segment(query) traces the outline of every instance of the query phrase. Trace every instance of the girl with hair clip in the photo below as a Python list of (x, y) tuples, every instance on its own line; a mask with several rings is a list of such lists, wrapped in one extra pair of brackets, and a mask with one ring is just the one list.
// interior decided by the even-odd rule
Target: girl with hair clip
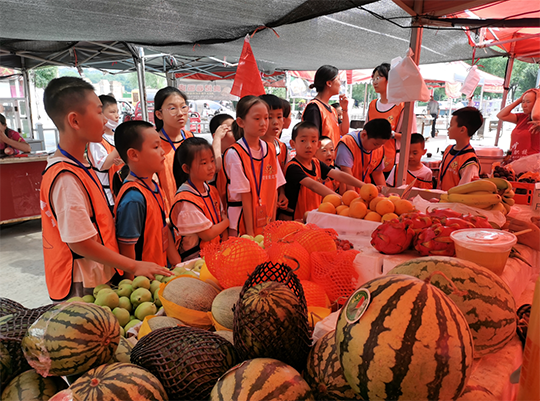
[(156, 94), (154, 100), (155, 109), (154, 112), (154, 119), (156, 128), (161, 138), (161, 145), (165, 153), (165, 168), (158, 175), (159, 180), (165, 200), (165, 206), (169, 211), (177, 189), (174, 178), (173, 171), (174, 153), (185, 139), (193, 137), (193, 133), (185, 130), (185, 126), (188, 122), (189, 108), (186, 95), (176, 88), (168, 86), (159, 90)]
[(222, 205), (218, 191), (214, 186), (208, 185), (208, 181), (213, 180), (216, 170), (214, 152), (211, 146), (205, 139), (192, 137), (185, 140), (175, 152), (173, 171), (178, 190), (174, 198), (169, 217), (174, 233), (176, 246), (183, 261), (198, 258), (201, 250), (209, 243), (215, 243), (228, 238), (227, 230), (229, 223)]
[(236, 112), (239, 140), (226, 150), (223, 158), (224, 174), (226, 180), (228, 212), (230, 223), (230, 235), (236, 236), (246, 234), (254, 236), (262, 233), (263, 229), (269, 222), (274, 221), (277, 207), (286, 208), (288, 203), (283, 187), (285, 180), (277, 159), (274, 143), (267, 143), (261, 139), (266, 133), (269, 122), (269, 112), (268, 105), (261, 98), (254, 96), (244, 96), (238, 103)]
[(328, 65), (323, 65), (316, 71), (314, 82), (309, 88), (315, 88), (317, 92), (317, 96), (307, 104), (301, 120), (310, 122), (316, 125), (319, 130), (320, 137), (327, 137), (331, 139), (334, 144), (337, 144), (342, 136), (348, 133), (350, 125), (348, 114), (348, 99), (343, 93), (339, 97), (339, 103), (343, 111), (343, 121), (339, 122), (336, 109), (330, 106), (329, 102), (331, 97), (339, 94), (341, 83), (339, 77), (339, 71), (336, 67)]

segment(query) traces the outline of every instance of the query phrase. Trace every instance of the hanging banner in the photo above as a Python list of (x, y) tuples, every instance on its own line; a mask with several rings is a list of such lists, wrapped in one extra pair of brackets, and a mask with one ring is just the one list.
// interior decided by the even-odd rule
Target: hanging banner
[(232, 80), (206, 81), (202, 80), (180, 79), (178, 82), (178, 89), (185, 93), (189, 100), (214, 100), (218, 101), (223, 100), (238, 100), (238, 96), (231, 95)]

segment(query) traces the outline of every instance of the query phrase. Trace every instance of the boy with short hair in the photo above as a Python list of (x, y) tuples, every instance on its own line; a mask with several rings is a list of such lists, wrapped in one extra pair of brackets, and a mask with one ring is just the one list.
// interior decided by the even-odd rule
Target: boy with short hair
[(88, 158), (100, 181), (104, 189), (108, 199), (109, 205), (112, 209), (114, 205), (114, 195), (112, 189), (114, 175), (119, 171), (124, 164), (115, 148), (114, 135), (114, 130), (118, 126), (119, 116), (117, 103), (114, 97), (107, 95), (101, 95), (99, 98), (103, 106), (103, 114), (107, 120), (102, 137), (101, 143), (89, 143), (88, 148)]
[(338, 119), (338, 124), (342, 124), (341, 123), (343, 119), (343, 109), (339, 103), (337, 102), (331, 104), (331, 108), (332, 106), (336, 111)]
[(145, 275), (151, 278), (156, 274), (172, 275), (167, 269), (154, 263), (135, 261), (119, 254), (115, 234), (114, 223), (103, 188), (85, 157), (85, 150), (88, 142), (100, 142), (106, 121), (102, 113), (102, 105), (94, 90), (93, 86), (78, 77), (63, 77), (51, 80), (44, 92), (44, 105), (47, 113), (59, 130), (59, 139), (58, 150), (49, 158), (47, 166), (42, 178), (40, 196), (45, 275), (50, 298), (54, 301), (61, 301), (76, 296), (91, 294), (94, 287), (109, 282), (115, 274), (117, 269), (137, 275)]
[(288, 100), (281, 98), (280, 99), (282, 103), (283, 117), (283, 129), (287, 129), (289, 128), (292, 121), (291, 110), (291, 106)]
[(445, 150), (441, 164), (438, 188), (446, 191), (452, 187), (470, 182), (479, 177), (479, 168), (480, 164), (475, 151), (470, 144), (470, 139), (483, 124), (483, 117), (479, 110), (473, 107), (464, 107), (453, 112), (448, 131), (448, 137), (456, 141), (456, 145), (449, 145)]
[[(426, 152), (425, 145), (425, 138), (420, 134), (414, 132), (411, 136), (411, 143), (410, 147), (408, 168), (407, 173), (406, 184), (410, 184), (416, 177), (417, 180), (414, 186), (418, 188), (429, 189), (433, 189), (432, 175), (432, 171), (420, 161), (422, 157)], [(390, 186), (396, 186), (396, 178), (399, 164), (392, 169), (386, 183)]]
[[(334, 168), (335, 152), (334, 144), (330, 138), (326, 137), (322, 137), (320, 140), (321, 144), (318, 150), (316, 151), (315, 156), (318, 160), (326, 164), (329, 168)], [(328, 177), (322, 181), (323, 184), (333, 191), (338, 192), (339, 190), (340, 183), (330, 177)]]
[(130, 173), (124, 182), (117, 198), (115, 209), (117, 237), (120, 253), (135, 260), (154, 261), (163, 266), (167, 266), (167, 259), (172, 266), (182, 261), (174, 244), (171, 231), (167, 225), (164, 199), (160, 187), (151, 177), (165, 167), (165, 153), (161, 146), (161, 140), (159, 135), (152, 124), (144, 121), (129, 121), (119, 125), (115, 132), (115, 142), (119, 153), (122, 159), (129, 167)]
[(274, 143), (278, 160), (283, 172), (287, 161), (287, 148), (285, 144), (278, 139), (281, 134), (283, 127), (283, 103), (281, 98), (271, 94), (260, 95), (259, 97), (267, 103), (269, 108), (269, 122), (266, 134), (261, 138), (268, 143)]
[(364, 183), (348, 174), (327, 165), (315, 157), (316, 151), (320, 146), (319, 131), (316, 125), (310, 122), (301, 122), (294, 127), (290, 144), (296, 151), (296, 156), (287, 164), (285, 174), (286, 179), (285, 194), (289, 202), (287, 210), (279, 210), (281, 220), (301, 220), (308, 211), (315, 209), (320, 205), (324, 196), (336, 193), (321, 182), (329, 177), (351, 186), (360, 188)]
[[(384, 152), (383, 145), (392, 137), (392, 129), (390, 123), (385, 119), (374, 119), (367, 122), (361, 131), (354, 132), (343, 136), (337, 147), (335, 164), (343, 171), (366, 183), (373, 183), (378, 186), (386, 186), (383, 170), (384, 168), (383, 162)], [(347, 189), (354, 189), (348, 186)]]

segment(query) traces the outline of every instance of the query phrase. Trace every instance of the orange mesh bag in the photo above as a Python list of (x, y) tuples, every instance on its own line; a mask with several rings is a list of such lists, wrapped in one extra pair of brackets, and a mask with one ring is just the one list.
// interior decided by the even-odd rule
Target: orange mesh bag
[(254, 241), (244, 238), (233, 237), (219, 245), (221, 246), (207, 246), (202, 252), (209, 270), (212, 275), (217, 278), (221, 287), (225, 289), (236, 286), (242, 286), (246, 280), (258, 265), (268, 261), (268, 254)]
[(326, 294), (324, 287), (312, 281), (306, 280), (301, 280), (300, 282), (303, 288), (307, 306), (310, 307), (324, 307), (326, 308), (330, 306), (329, 298)]
[(308, 229), (295, 234), (293, 238), (308, 251), (308, 253), (324, 251), (335, 251), (337, 248), (335, 240), (338, 236), (337, 232), (332, 229), (324, 229), (320, 228), (315, 225), (307, 225)]
[(284, 239), (286, 240), (292, 237), (292, 235), (300, 231), (306, 230), (306, 226), (300, 222), (292, 221), (276, 221), (269, 224), (263, 229), (264, 241), (265, 248), (269, 247), (273, 243), (279, 240)]
[(280, 241), (272, 243), (269, 247), (266, 248), (270, 262), (277, 264), (285, 264), (291, 268), (300, 280), (309, 280), (311, 273), (311, 268), (310, 255), (305, 249), (305, 248), (295, 241), (293, 242)]
[(332, 252), (314, 252), (311, 254), (312, 272), (312, 280), (323, 287), (331, 302), (337, 302), (340, 304), (344, 304), (349, 296), (353, 293), (357, 286), (359, 276), (357, 271), (353, 268), (353, 261), (359, 252), (354, 250), (344, 251), (339, 250)]

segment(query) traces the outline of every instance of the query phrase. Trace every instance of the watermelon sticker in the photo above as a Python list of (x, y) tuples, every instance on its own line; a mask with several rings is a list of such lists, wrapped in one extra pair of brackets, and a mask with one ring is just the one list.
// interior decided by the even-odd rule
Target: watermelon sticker
[(351, 324), (357, 322), (361, 317), (364, 313), (369, 305), (370, 301), (370, 293), (368, 289), (364, 288), (359, 288), (356, 292), (352, 294), (347, 303), (345, 307), (345, 316), (348, 323)]

